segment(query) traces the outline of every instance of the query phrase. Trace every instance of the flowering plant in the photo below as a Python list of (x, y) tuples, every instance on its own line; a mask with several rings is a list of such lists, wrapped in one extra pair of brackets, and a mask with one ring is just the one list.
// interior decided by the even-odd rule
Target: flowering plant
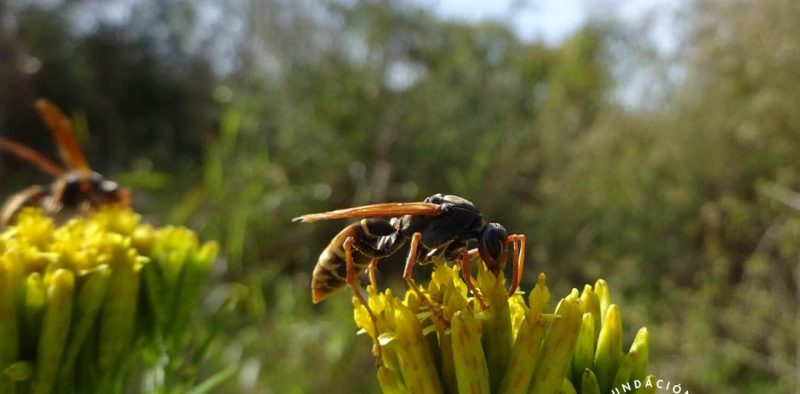
[(0, 393), (101, 393), (118, 392), (141, 358), (131, 357), (156, 346), (169, 352), (170, 345), (180, 341), (217, 252), (217, 245), (212, 242), (200, 244), (195, 234), (188, 229), (170, 226), (158, 229), (140, 222), (140, 216), (127, 209), (109, 205), (86, 217), (74, 218), (60, 226), (38, 209), (28, 208), (19, 213), (16, 224), (0, 232)]
[[(479, 264), (478, 287), (488, 305), (484, 311), (470, 295), (458, 269), (437, 262), (429, 285), (420, 294), (409, 290), (401, 300), (389, 290), (379, 294), (373, 286), (368, 287), (370, 309), (375, 313), (375, 325), (364, 306), (354, 297), (355, 322), (373, 341), (380, 356), (377, 375), (383, 393), (603, 393), (630, 381), (647, 379), (649, 336), (646, 327), (639, 330), (628, 352), (623, 352), (621, 310), (611, 302), (607, 283), (601, 279), (594, 286), (586, 285), (581, 293), (576, 289), (560, 300), (552, 313), (548, 305), (550, 294), (543, 274), (526, 298), (520, 293), (507, 297), (503, 274), (496, 276)], [(434, 312), (427, 305), (435, 305), (442, 310)], [(652, 387), (642, 388), (638, 392), (649, 393)]]

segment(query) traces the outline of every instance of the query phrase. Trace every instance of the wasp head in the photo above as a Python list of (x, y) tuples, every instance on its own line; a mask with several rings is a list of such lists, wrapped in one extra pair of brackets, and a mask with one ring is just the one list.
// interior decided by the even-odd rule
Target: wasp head
[(478, 250), (481, 257), (489, 269), (495, 274), (503, 268), (506, 262), (507, 256), (507, 250), (506, 246), (507, 232), (503, 226), (497, 223), (489, 223), (482, 229), (478, 243)]

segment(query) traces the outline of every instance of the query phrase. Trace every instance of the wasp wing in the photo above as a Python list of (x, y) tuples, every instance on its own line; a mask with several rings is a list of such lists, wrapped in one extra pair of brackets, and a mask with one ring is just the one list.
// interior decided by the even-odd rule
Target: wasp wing
[(71, 169), (79, 172), (83, 174), (89, 174), (91, 171), (76, 139), (70, 122), (61, 110), (56, 105), (45, 99), (38, 99), (35, 103), (35, 107), (39, 114), (43, 122), (52, 133), (58, 146), (59, 153), (65, 165)]
[(336, 210), (328, 212), (303, 215), (292, 220), (294, 222), (312, 222), (321, 220), (334, 219), (357, 217), (393, 217), (406, 215), (425, 216), (435, 216), (441, 213), (439, 204), (419, 202), (414, 202), (410, 203), (383, 203)]
[(19, 158), (32, 164), (41, 170), (50, 174), (56, 177), (63, 175), (65, 170), (38, 152), (26, 146), (19, 143), (3, 137), (0, 137), (0, 151), (5, 151), (11, 153)]

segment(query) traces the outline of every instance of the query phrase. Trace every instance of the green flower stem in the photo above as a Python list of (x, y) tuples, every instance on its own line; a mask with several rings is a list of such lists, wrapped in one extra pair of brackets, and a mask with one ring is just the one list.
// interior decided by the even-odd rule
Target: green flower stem
[(438, 333), (438, 337), (440, 352), (440, 362), (442, 373), (442, 378), (445, 388), (448, 393), (457, 393), (458, 391), (457, 379), (452, 337), (450, 334), (443, 331)]
[(605, 324), (605, 319), (607, 316), (607, 311), (610, 305), (610, 297), (609, 288), (607, 283), (604, 279), (600, 279), (596, 281), (594, 288), (594, 292), (597, 296), (599, 301), (600, 315), (600, 322), (601, 326)]
[(480, 335), (478, 323), (471, 315), (459, 312), (452, 317), (453, 354), (455, 363), (459, 394), (490, 394), (490, 388), (489, 371), (480, 341)]
[(600, 394), (600, 390), (595, 374), (589, 369), (584, 369), (581, 380), (581, 394)]
[(135, 326), (139, 284), (139, 269), (136, 263), (136, 254), (133, 249), (129, 249), (124, 241), (115, 242), (109, 263), (112, 269), (108, 282), (107, 295), (101, 310), (100, 319), (98, 351), (98, 364), (100, 371), (111, 379), (119, 372), (120, 357), (126, 353), (133, 336)]
[[(180, 333), (185, 332), (191, 316), (196, 307), (197, 302), (203, 289), (203, 284), (207, 282), (208, 277), (216, 255), (219, 249), (216, 243), (211, 242), (203, 245), (198, 251), (196, 238), (192, 232), (191, 234), (195, 241), (189, 245), (193, 246), (192, 250), (188, 253), (188, 258), (187, 263), (183, 265), (176, 293), (177, 294), (175, 306), (173, 323), (170, 330), (175, 333)], [(185, 232), (190, 232), (184, 229)]]
[[(452, 269), (435, 259), (435, 266), (430, 285), (428, 291), (432, 300), (442, 306), (444, 315), (449, 319), (457, 312), (468, 308), (467, 290), (460, 278), (460, 270), (457, 266)], [(450, 331), (445, 325), (439, 324), (437, 318), (434, 325), (437, 333), (442, 380), (447, 393), (458, 393), (458, 384), (453, 349), (453, 338)]]
[(531, 383), (530, 393), (539, 394), (544, 394), (557, 392), (561, 386), (572, 357), (572, 352), (579, 333), (583, 314), (577, 297), (574, 293), (561, 300), (555, 311), (559, 318), (554, 321), (549, 328), (543, 342), (539, 361), (537, 365)]
[[(577, 389), (582, 389), (580, 384), (584, 370), (589, 369), (593, 366), (595, 349), (595, 315), (590, 312), (583, 313), (581, 327), (575, 347), (572, 360), (572, 381), (577, 383)], [(584, 308), (587, 306), (583, 303)]]
[(608, 307), (599, 338), (594, 363), (594, 369), (599, 385), (601, 392), (607, 392), (611, 389), (616, 372), (622, 360), (623, 355), (622, 350), (622, 327), (620, 310), (617, 306), (613, 304)]
[[(11, 273), (9, 267), (10, 263), (6, 261), (0, 260), (0, 370), (3, 370), (16, 360), (18, 348), (18, 332), (14, 288), (11, 282)], [(0, 378), (0, 392), (4, 392), (7, 387), (11, 385), (5, 378)]]
[(648, 348), (648, 333), (646, 328), (642, 328), (636, 336), (629, 352), (624, 357), (618, 369), (611, 388), (621, 389), (622, 385), (636, 380), (643, 381), (646, 377), (647, 358)]
[(545, 276), (542, 274), (530, 295), (530, 308), (526, 313), (514, 344), (508, 367), (498, 392), (505, 394), (522, 394), (527, 393), (539, 355), (542, 340), (544, 336), (546, 325), (541, 316), (545, 309), (550, 296), (549, 291), (545, 283)]
[(83, 284), (78, 291), (74, 307), (74, 314), (69, 341), (65, 352), (60, 376), (63, 384), (71, 384), (75, 382), (70, 382), (79, 353), (83, 347), (103, 303), (106, 293), (108, 283), (111, 273), (110, 266), (103, 264), (83, 275)]
[(560, 391), (561, 394), (577, 394), (577, 392), (576, 388), (572, 385), (571, 381), (565, 378), (566, 379), (563, 379)]
[[(590, 313), (593, 317), (593, 323), (594, 327), (593, 340), (596, 344), (596, 340), (599, 335), (603, 317), (601, 310), (601, 302), (597, 292), (591, 286), (586, 284), (581, 295), (581, 300), (583, 311), (586, 313)], [(605, 281), (602, 281), (602, 285), (598, 280), (598, 284), (602, 289), (605, 285)], [(607, 293), (607, 288), (604, 288), (603, 292)]]
[(42, 324), (36, 361), (36, 366), (33, 378), (31, 394), (48, 394), (52, 392), (55, 384), (61, 359), (68, 335), (73, 303), (73, 296), (75, 281), (73, 273), (65, 269), (58, 269), (53, 274), (47, 287), (47, 300), (42, 320)]
[[(507, 366), (511, 351), (512, 339), (511, 317), (505, 281), (502, 272), (497, 277), (487, 271), (479, 274), (479, 287), (488, 304), (487, 316), (483, 321), (483, 332), (481, 336), (481, 340), (489, 372), (491, 387), (493, 392), (499, 388), (504, 375), (507, 370)], [(484, 268), (483, 263), (479, 267)]]
[(439, 379), (433, 358), (428, 349), (418, 320), (414, 312), (397, 300), (394, 307), (397, 335), (394, 346), (396, 350), (401, 371), (406, 385), (412, 393), (428, 394), (443, 393), (442, 385)]
[(408, 394), (410, 393), (405, 386), (401, 375), (395, 370), (382, 366), (378, 370), (378, 379), (382, 392), (388, 394)]
[(528, 392), (528, 388), (536, 366), (542, 338), (544, 337), (545, 329), (545, 324), (540, 320), (533, 321), (526, 319), (522, 324), (517, 340), (515, 344), (508, 371), (502, 383), (498, 392), (506, 394), (522, 394)]
[(28, 334), (21, 337), (23, 349), (31, 349), (35, 348), (38, 341), (38, 334), (40, 333), (41, 325), (46, 299), (46, 289), (42, 277), (38, 272), (34, 272), (27, 277), (25, 281), (24, 302), (24, 310), (21, 323), (22, 332)]
[(150, 263), (143, 267), (141, 272), (143, 291), (148, 299), (148, 303), (156, 329), (160, 332), (165, 332), (171, 314), (170, 305), (164, 302), (165, 296), (168, 291), (166, 284), (161, 280), (158, 265)]
[(153, 261), (144, 271), (151, 270), (157, 272), (158, 292), (157, 298), (162, 305), (161, 323), (167, 325), (159, 328), (171, 331), (176, 322), (178, 306), (176, 300), (183, 301), (175, 290), (180, 288), (180, 282), (185, 266), (184, 262), (193, 257), (190, 252), (197, 246), (197, 238), (187, 230), (170, 226), (158, 231), (160, 238), (154, 244), (152, 253)]
[(612, 390), (614, 388), (621, 389), (622, 385), (631, 382), (631, 375), (633, 368), (635, 360), (636, 362), (637, 355), (635, 351), (625, 354), (617, 370), (613, 381), (611, 386)]
[(646, 327), (642, 327), (637, 333), (629, 351), (637, 355), (633, 363), (633, 367), (631, 373), (631, 380), (638, 380), (642, 381), (646, 378), (648, 365), (649, 353), (649, 333)]

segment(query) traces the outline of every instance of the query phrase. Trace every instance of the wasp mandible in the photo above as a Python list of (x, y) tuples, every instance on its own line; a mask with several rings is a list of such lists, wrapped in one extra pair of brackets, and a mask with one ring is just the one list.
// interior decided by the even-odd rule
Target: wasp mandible
[(64, 209), (80, 209), (93, 208), (101, 204), (116, 203), (129, 207), (131, 200), (129, 189), (119, 187), (117, 183), (106, 179), (101, 175), (91, 170), (76, 139), (70, 122), (58, 107), (45, 99), (40, 99), (35, 102), (35, 108), (46, 127), (50, 130), (57, 144), (60, 156), (67, 169), (57, 165), (40, 153), (26, 146), (6, 138), (0, 137), (0, 150), (8, 152), (46, 172), (54, 176), (55, 180), (48, 185), (33, 185), (11, 196), (0, 210), (0, 225), (6, 225), (24, 205), (37, 205), (50, 215), (54, 215)]

